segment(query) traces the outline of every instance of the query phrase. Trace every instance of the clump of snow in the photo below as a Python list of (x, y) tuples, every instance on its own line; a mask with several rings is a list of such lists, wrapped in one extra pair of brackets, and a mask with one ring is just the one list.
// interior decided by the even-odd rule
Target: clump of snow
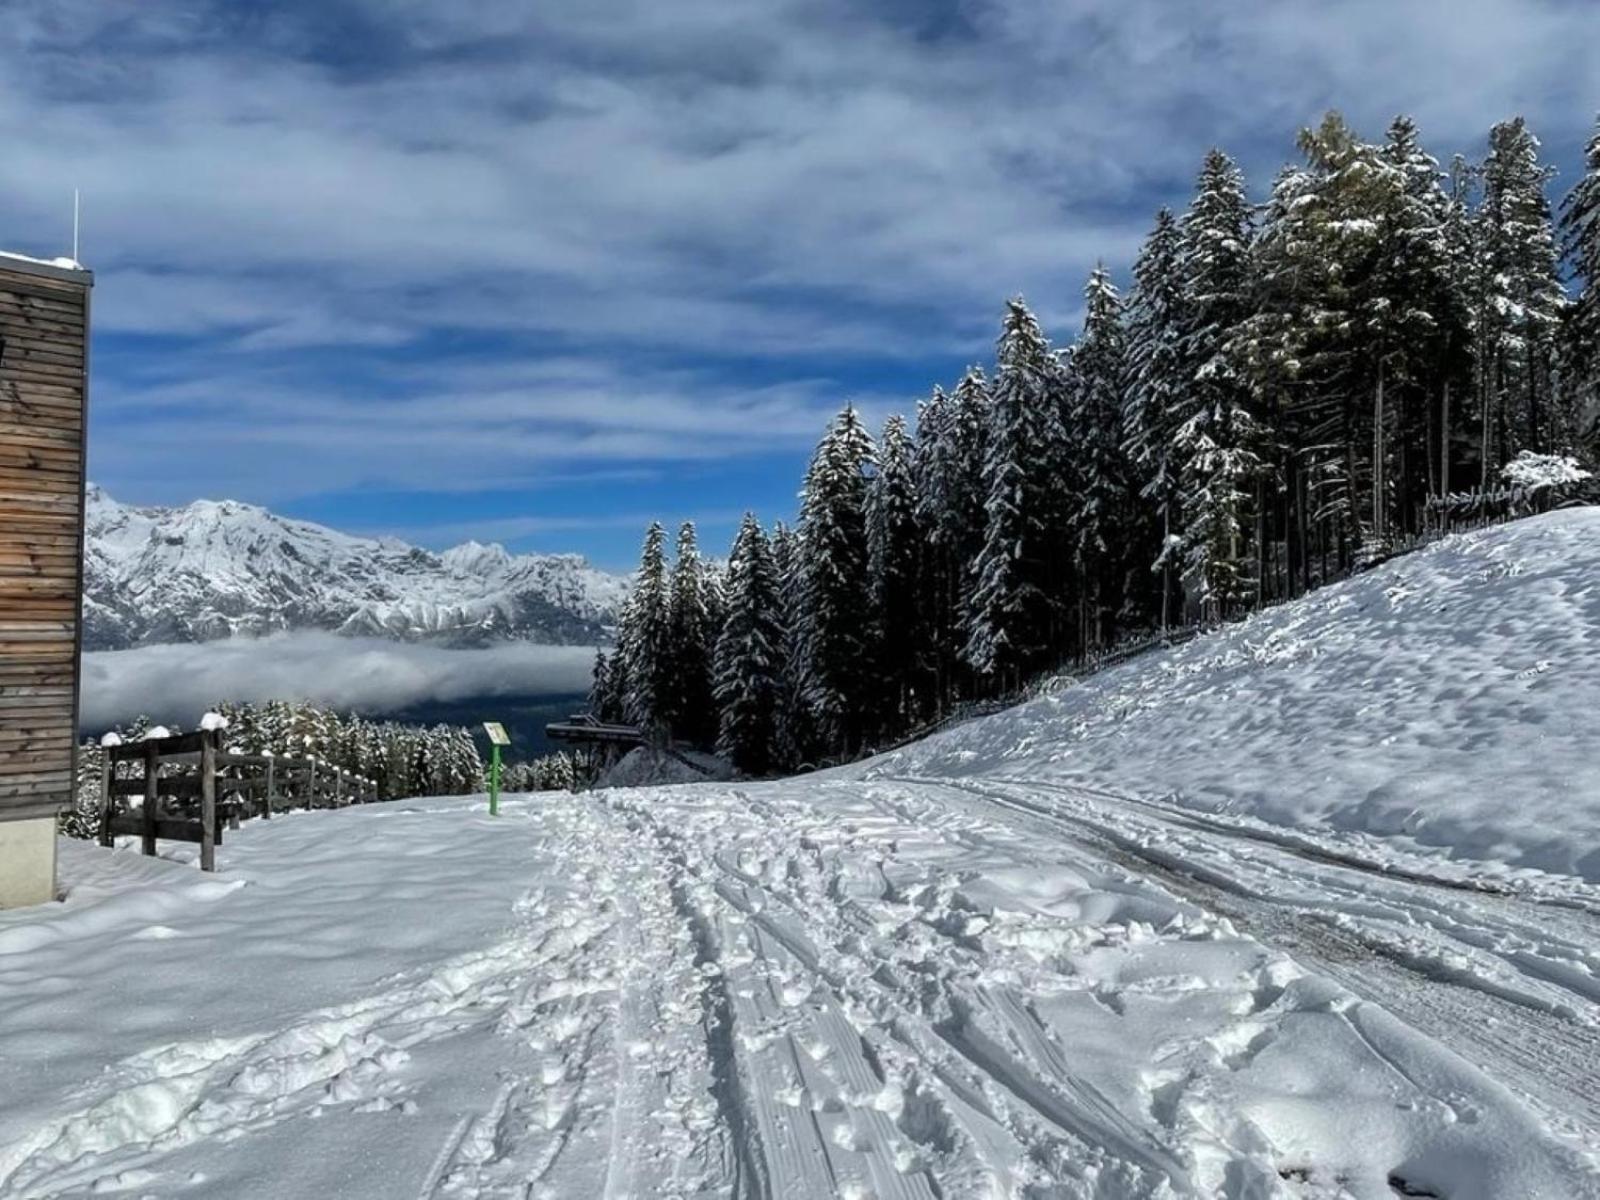
[(143, 735), (142, 740), (155, 740), (172, 736), (168, 728), (159, 724), (148, 729)]
[(1503, 468), (1503, 475), (1509, 483), (1533, 491), (1573, 485), (1591, 479), (1592, 473), (1582, 467), (1574, 457), (1568, 455), (1540, 454), (1525, 450)]
[(1567, 510), (1450, 538), (1170, 651), (1153, 652), (1003, 714), (977, 720), (847, 771), (868, 777), (913, 774), (1014, 777), (1117, 787), (1199, 808), (1311, 829), (1359, 832), (1467, 858), (1600, 879), (1600, 600), (1600, 508)]
[(208, 711), (202, 717), (200, 723), (200, 729), (207, 732), (224, 730), (229, 727), (229, 720), (218, 712)]
[(119, 734), (114, 731), (109, 731), (102, 736), (99, 744), (103, 747), (113, 747), (123, 745), (123, 740)]
[(0, 259), (45, 266), (51, 266), (74, 271), (83, 271), (87, 269), (74, 258), (67, 256), (58, 256), (48, 259), (7, 251), (0, 251)]

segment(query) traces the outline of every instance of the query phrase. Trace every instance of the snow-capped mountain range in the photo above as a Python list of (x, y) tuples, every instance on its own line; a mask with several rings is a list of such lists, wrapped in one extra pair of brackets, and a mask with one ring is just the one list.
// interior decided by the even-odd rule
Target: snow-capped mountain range
[(468, 542), (438, 554), (395, 539), (352, 536), (240, 502), (202, 500), (180, 508), (144, 508), (122, 505), (91, 484), (87, 501), (84, 634), (85, 649), (101, 650), (308, 629), (470, 646), (511, 638), (562, 645), (604, 642), (628, 587), (625, 578), (592, 567), (577, 555), (511, 555), (501, 546)]

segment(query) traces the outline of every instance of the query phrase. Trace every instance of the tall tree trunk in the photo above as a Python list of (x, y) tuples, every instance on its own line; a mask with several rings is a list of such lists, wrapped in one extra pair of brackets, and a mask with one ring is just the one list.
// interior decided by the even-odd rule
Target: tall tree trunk
[(1381, 544), (1384, 540), (1385, 529), (1384, 476), (1384, 400), (1384, 363), (1380, 358), (1374, 400), (1374, 428), (1372, 482), (1373, 496), (1372, 519), (1374, 540)]
[(1439, 436), (1439, 495), (1441, 500), (1449, 494), (1449, 416), (1450, 382), (1447, 378), (1443, 385), (1440, 409)]
[(1491, 367), (1486, 363), (1480, 370), (1480, 417), (1481, 423), (1480, 446), (1480, 490), (1487, 490), (1490, 469), (1491, 391)]
[(1170, 501), (1163, 506), (1162, 514), (1163, 520), (1163, 529), (1161, 556), (1162, 566), (1161, 627), (1164, 637), (1169, 629), (1172, 580), (1169, 546), (1171, 524), (1170, 505)]
[(1266, 595), (1267, 545), (1267, 528), (1264, 477), (1258, 472), (1256, 482), (1256, 531), (1257, 553), (1256, 576), (1256, 596), (1255, 607), (1259, 609), (1264, 604)]

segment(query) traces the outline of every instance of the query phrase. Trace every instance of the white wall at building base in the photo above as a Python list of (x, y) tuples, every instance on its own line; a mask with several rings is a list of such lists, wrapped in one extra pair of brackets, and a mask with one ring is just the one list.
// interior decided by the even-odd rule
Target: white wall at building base
[(0, 910), (50, 902), (56, 898), (56, 822), (53, 817), (0, 822)]

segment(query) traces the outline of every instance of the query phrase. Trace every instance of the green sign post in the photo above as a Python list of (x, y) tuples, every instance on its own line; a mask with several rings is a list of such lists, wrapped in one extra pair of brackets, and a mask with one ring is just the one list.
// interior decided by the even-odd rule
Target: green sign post
[(485, 722), (483, 726), (491, 742), (490, 795), (490, 816), (498, 816), (498, 809), (501, 768), (501, 746), (510, 744), (510, 739), (502, 724), (497, 722)]

